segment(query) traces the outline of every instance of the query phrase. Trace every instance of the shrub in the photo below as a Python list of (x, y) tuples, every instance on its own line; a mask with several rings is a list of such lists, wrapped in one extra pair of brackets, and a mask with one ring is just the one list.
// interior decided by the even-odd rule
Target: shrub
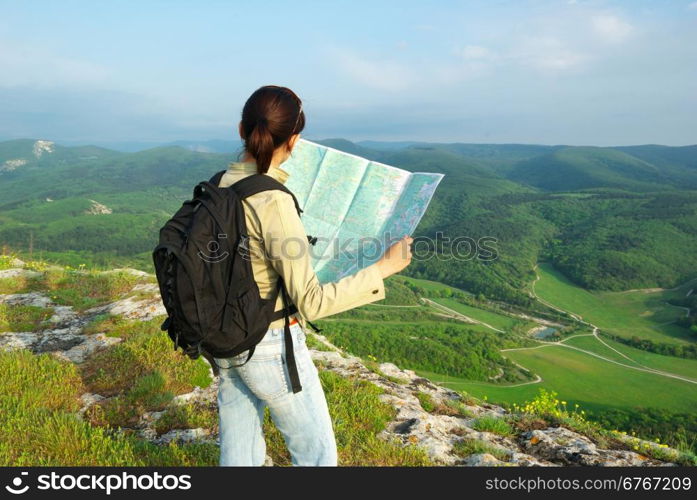
[(513, 430), (510, 424), (502, 418), (500, 418), (490, 415), (484, 415), (474, 420), (471, 425), (475, 430), (489, 432), (504, 436), (510, 436), (513, 434)]

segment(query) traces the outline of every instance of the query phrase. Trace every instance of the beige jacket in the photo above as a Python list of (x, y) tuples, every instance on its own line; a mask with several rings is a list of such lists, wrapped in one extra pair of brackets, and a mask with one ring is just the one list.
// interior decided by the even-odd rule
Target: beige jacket
[[(311, 265), (311, 249), (306, 233), (291, 196), (279, 189), (255, 194), (243, 201), (247, 228), (250, 238), (250, 255), (253, 273), (262, 298), (270, 298), (275, 294), (279, 275), (283, 277), (291, 299), (298, 309), (299, 315), (295, 315), (304, 328), (306, 319), (312, 321), (385, 298), (384, 282), (377, 266), (373, 264), (336, 282), (321, 285)], [(226, 187), (257, 171), (256, 162), (232, 162), (220, 180), (219, 187)], [(272, 166), (266, 174), (284, 184), (290, 174), (278, 166)], [(283, 327), (284, 319), (279, 319), (271, 323), (270, 328)], [(275, 311), (282, 309), (282, 298), (278, 295)]]

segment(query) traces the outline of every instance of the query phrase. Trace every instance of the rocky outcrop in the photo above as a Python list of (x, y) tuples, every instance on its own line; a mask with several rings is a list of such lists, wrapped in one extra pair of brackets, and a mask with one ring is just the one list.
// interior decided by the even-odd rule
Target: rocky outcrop
[(657, 466), (674, 464), (662, 462), (628, 450), (616, 450), (600, 449), (587, 437), (562, 427), (554, 427), (541, 430), (533, 430), (522, 434), (520, 443), (521, 448), (546, 460), (566, 465), (619, 466), (643, 466), (648, 465)]
[(45, 140), (37, 140), (33, 146), (33, 153), (36, 158), (40, 158), (43, 154), (48, 153), (52, 153), (54, 150), (54, 146), (55, 146), (54, 142)]
[(42, 273), (28, 269), (14, 268), (10, 268), (12, 269), (0, 270), (0, 279), (5, 278), (16, 278), (20, 277), (25, 278), (37, 277)]
[(76, 363), (80, 363), (93, 353), (102, 348), (118, 343), (121, 339), (113, 337), (108, 337), (102, 333), (87, 335), (82, 333), (83, 328), (95, 314), (79, 314), (70, 306), (55, 305), (47, 295), (37, 292), (19, 294), (8, 294), (0, 295), (0, 304), (29, 306), (49, 308), (53, 309), (53, 314), (48, 320), (49, 327), (33, 332), (0, 332), (0, 348), (9, 350), (14, 349), (26, 349), (36, 353), (50, 352), (60, 358), (68, 360)]
[(114, 211), (112, 209), (94, 200), (90, 199), (91, 205), (84, 213), (90, 215), (99, 215), (110, 214)]
[(107, 314), (120, 315), (126, 318), (144, 321), (147, 321), (161, 315), (165, 315), (166, 311), (159, 297), (140, 298), (136, 297), (128, 297), (105, 305), (95, 307), (87, 310), (86, 313), (91, 315), (100, 314)]
[[(395, 407), (397, 411), (395, 418), (382, 433), (382, 437), (421, 446), (435, 462), (450, 465), (500, 465), (533, 466), (586, 465), (620, 466), (645, 465), (674, 465), (649, 458), (629, 450), (608, 450), (597, 447), (588, 437), (563, 427), (551, 427), (524, 433), (518, 439), (499, 435), (494, 433), (475, 430), (472, 426), (477, 419), (484, 416), (503, 418), (508, 412), (504, 408), (489, 403), (469, 404), (458, 393), (432, 383), (409, 370), (402, 370), (390, 363), (379, 364), (379, 370), (383, 375), (371, 372), (360, 359), (337, 352), (313, 351), (313, 358), (322, 362), (325, 368), (346, 376), (355, 376), (373, 383), (385, 390), (381, 398)], [(494, 448), (505, 460), (495, 457), (489, 453), (473, 454), (464, 458), (456, 451), (458, 443), (471, 439)], [(426, 411), (418, 398), (418, 394), (427, 394), (434, 407), (441, 408), (440, 412)], [(453, 402), (457, 403), (468, 416), (444, 414)], [(389, 379), (399, 379), (400, 384)]]
[[(394, 418), (380, 434), (381, 438), (422, 447), (434, 463), (448, 465), (477, 466), (662, 466), (675, 464), (651, 458), (627, 449), (603, 449), (587, 436), (564, 427), (546, 427), (504, 435), (475, 429), (478, 420), (484, 417), (503, 419), (510, 416), (507, 410), (497, 405), (466, 399), (461, 394), (433, 383), (409, 370), (403, 370), (391, 363), (382, 363), (371, 368), (361, 359), (341, 351), (319, 334), (315, 338), (329, 350), (311, 350), (312, 357), (323, 370), (330, 370), (344, 377), (353, 377), (370, 382), (383, 390), (380, 399), (395, 409)], [(57, 305), (47, 296), (38, 292), (0, 295), (0, 303), (11, 305), (28, 305), (53, 308), (53, 314), (49, 320), (50, 327), (34, 332), (0, 332), (0, 349), (27, 349), (37, 353), (48, 352), (71, 362), (80, 363), (97, 351), (121, 340), (101, 333), (85, 334), (83, 328), (95, 315), (107, 313), (120, 315), (128, 319), (148, 320), (165, 313), (155, 283), (140, 283), (122, 299), (78, 313), (68, 306)], [(159, 444), (172, 442), (217, 442), (219, 436), (204, 428), (176, 429), (160, 434), (156, 431), (156, 424), (165, 411), (143, 413), (136, 429), (143, 438)], [(205, 388), (196, 387), (192, 392), (175, 396), (169, 405), (196, 404), (216, 408), (218, 381), (215, 377), (212, 384)], [(104, 399), (100, 394), (85, 393), (82, 397), (83, 406), (77, 414), (82, 415), (88, 408)], [(3, 271), (8, 276), (28, 270), (10, 269)], [(655, 444), (640, 440), (643, 445)]]
[(14, 159), (6, 160), (0, 167), (0, 172), (12, 171), (26, 164), (27, 160), (19, 158), (21, 159)]

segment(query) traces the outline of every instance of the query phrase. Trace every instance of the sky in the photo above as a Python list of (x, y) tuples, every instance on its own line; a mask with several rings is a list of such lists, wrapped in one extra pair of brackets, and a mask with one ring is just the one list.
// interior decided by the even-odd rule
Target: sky
[(90, 143), (222, 139), (239, 139), (237, 127), (244, 102), (257, 87), (269, 84), (289, 86), (301, 97), (307, 121), (302, 136), (310, 140), (340, 137), (351, 140), (561, 144), (605, 146), (643, 144), (687, 145), (697, 143), (697, 0), (658, 0), (368, 1), (155, 1), (0, 1), (0, 139), (31, 138)]

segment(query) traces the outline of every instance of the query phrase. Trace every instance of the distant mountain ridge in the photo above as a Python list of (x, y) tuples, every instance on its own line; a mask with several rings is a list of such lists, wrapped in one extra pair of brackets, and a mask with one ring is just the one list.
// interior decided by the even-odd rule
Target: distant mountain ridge
[[(435, 259), (414, 264), (412, 272), (501, 300), (523, 303), (528, 300), (523, 290), (532, 275), (532, 267), (538, 258), (548, 258), (571, 279), (585, 287), (614, 290), (674, 285), (692, 278), (697, 261), (692, 250), (697, 242), (697, 146), (673, 147), (649, 145), (612, 148), (565, 146), (409, 142), (393, 144), (332, 138), (315, 142), (408, 170), (437, 172), (446, 174), (416, 234), (497, 238), (500, 259), (485, 266), (474, 259), (451, 267)], [(62, 259), (68, 251), (79, 254), (68, 261), (86, 259), (110, 265), (130, 264), (150, 268), (149, 252), (158, 228), (190, 195), (193, 186), (237, 158), (236, 152), (203, 152), (198, 150), (229, 147), (226, 141), (184, 141), (130, 153), (93, 146), (62, 146), (47, 140), (24, 139), (0, 142), (0, 241), (20, 250), (32, 248), (50, 251)], [(85, 209), (97, 202), (109, 208), (113, 213), (94, 215)]]

